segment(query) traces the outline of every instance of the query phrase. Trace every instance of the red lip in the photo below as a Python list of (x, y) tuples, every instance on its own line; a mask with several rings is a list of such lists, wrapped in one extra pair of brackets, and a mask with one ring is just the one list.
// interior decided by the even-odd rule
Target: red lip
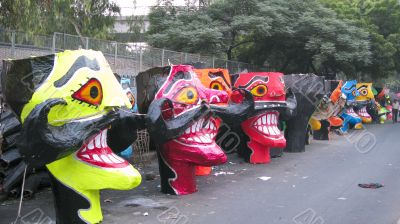
[(279, 115), (278, 112), (274, 111), (267, 111), (269, 112), (264, 113), (253, 119), (254, 120), (252, 126), (256, 131), (263, 135), (273, 138), (280, 138), (283, 136), (281, 132), (277, 127), (278, 123), (278, 119)]
[(211, 117), (207, 119), (202, 118), (195, 122), (188, 128), (184, 131), (186, 132), (180, 136), (177, 140), (179, 143), (188, 144), (195, 144), (210, 145), (215, 144), (215, 138), (217, 134), (218, 130), (218, 126), (217, 121), (213, 118)]
[(76, 153), (76, 157), (80, 160), (91, 165), (94, 165), (103, 168), (124, 168), (130, 165), (128, 162), (112, 152), (112, 150), (108, 147), (107, 142), (107, 128), (98, 134), (89, 139), (86, 143), (84, 143), (81, 147)]

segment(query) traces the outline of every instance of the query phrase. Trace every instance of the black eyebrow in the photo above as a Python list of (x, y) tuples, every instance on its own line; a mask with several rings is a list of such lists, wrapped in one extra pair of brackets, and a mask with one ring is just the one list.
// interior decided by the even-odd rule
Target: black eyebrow
[(165, 90), (163, 91), (166, 93), (168, 93), (172, 87), (177, 81), (182, 80), (190, 80), (192, 78), (189, 72), (186, 72), (178, 71), (174, 76), (170, 82), (168, 84)]
[(212, 78), (221, 77), (225, 83), (230, 89), (231, 87), (231, 86), (226, 79), (222, 72), (214, 72), (216, 73), (209, 72), (208, 75), (211, 79)]
[(369, 87), (367, 86), (369, 85), (363, 85), (358, 88), (356, 89), (358, 90), (364, 87), (365, 88)]
[(356, 88), (356, 85), (354, 83), (352, 86), (348, 88), (344, 87), (346, 91), (347, 90), (351, 90), (352, 88)]
[(77, 58), (65, 75), (58, 80), (54, 82), (55, 87), (60, 87), (66, 84), (73, 76), (77, 70), (87, 67), (88, 68), (95, 71), (99, 71), (100, 69), (100, 67), (97, 60), (95, 59), (89, 59), (89, 58), (85, 56), (81, 56)]
[(257, 80), (261, 80), (266, 82), (270, 79), (268, 77), (262, 76), (255, 76), (244, 86), (239, 86), (239, 88), (246, 88), (252, 84), (253, 82)]

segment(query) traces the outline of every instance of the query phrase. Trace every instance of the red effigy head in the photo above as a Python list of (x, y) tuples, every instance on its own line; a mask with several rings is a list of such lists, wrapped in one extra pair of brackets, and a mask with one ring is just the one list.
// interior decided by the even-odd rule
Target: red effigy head
[(242, 129), (244, 132), (250, 139), (247, 145), (251, 151), (249, 154), (249, 163), (266, 163), (270, 161), (269, 152), (269, 148), (273, 147), (280, 148), (284, 148), (286, 145), (286, 141), (282, 132), (278, 127), (279, 123), (279, 111), (275, 109), (286, 103), (285, 84), (283, 78), (283, 74), (276, 72), (256, 72), (252, 73), (247, 73), (236, 75), (234, 85), (235, 88), (244, 89), (248, 90), (253, 96), (257, 113), (242, 123)]

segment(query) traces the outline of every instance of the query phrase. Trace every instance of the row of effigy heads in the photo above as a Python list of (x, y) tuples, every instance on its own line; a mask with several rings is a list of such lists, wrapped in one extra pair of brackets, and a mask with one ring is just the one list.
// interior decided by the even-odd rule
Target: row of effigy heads
[(312, 115), (309, 123), (315, 139), (320, 140), (328, 140), (329, 136), (330, 130), (334, 130), (339, 134), (346, 134), (350, 128), (359, 129), (363, 129), (363, 124), (368, 124), (374, 122), (383, 124), (387, 120), (392, 120), (392, 107), (390, 94), (390, 90), (386, 88), (373, 87), (373, 83), (359, 83), (355, 80), (351, 80), (344, 83), (341, 81), (327, 81), (328, 85), (333, 91), (328, 91), (328, 93), (319, 104), (315, 111)]
[(4, 61), (1, 79), (2, 93), (7, 103), (22, 123), (18, 141), (18, 147), (28, 171), (46, 167), (50, 174), (55, 200), (57, 223), (99, 223), (102, 219), (99, 190), (104, 189), (128, 190), (140, 185), (141, 176), (133, 166), (117, 154), (131, 145), (136, 139), (137, 130), (147, 129), (157, 151), (161, 181), (162, 193), (181, 195), (197, 192), (195, 175), (208, 175), (211, 171), (211, 167), (225, 163), (227, 159), (224, 147), (217, 144), (221, 125), (229, 126), (240, 138), (236, 146), (239, 155), (251, 164), (269, 163), (271, 148), (284, 149), (289, 152), (303, 152), (307, 143), (310, 129), (316, 132), (324, 132), (323, 126), (338, 127), (344, 133), (351, 127), (359, 128), (361, 121), (368, 122), (365, 109), (369, 107), (371, 84), (358, 84), (354, 81), (344, 83), (338, 82), (330, 97), (325, 96), (329, 90), (324, 78), (311, 74), (284, 75), (276, 72), (255, 72), (230, 75), (226, 69), (196, 69), (190, 65), (174, 65), (153, 68), (138, 74), (136, 78), (137, 91), (136, 102), (140, 113), (133, 113), (129, 109), (132, 105), (114, 75), (104, 56), (99, 52), (88, 50), (62, 52), (46, 56)]

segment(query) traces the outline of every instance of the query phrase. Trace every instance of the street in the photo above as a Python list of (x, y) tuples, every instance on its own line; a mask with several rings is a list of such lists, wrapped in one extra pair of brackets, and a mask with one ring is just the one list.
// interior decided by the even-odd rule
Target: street
[[(198, 177), (198, 192), (192, 195), (180, 196), (163, 195), (159, 190), (159, 176), (154, 180), (145, 180), (145, 173), (158, 174), (157, 161), (139, 170), (144, 178), (139, 187), (130, 191), (103, 191), (101, 199), (104, 219), (103, 223), (203, 223), (210, 224), (214, 223), (295, 224), (396, 224), (400, 216), (400, 124), (387, 123), (383, 125), (367, 125), (365, 131), (376, 138), (376, 147), (366, 146), (369, 150), (360, 149), (353, 137), (345, 137), (332, 134), (331, 141), (313, 141), (306, 149), (306, 153), (285, 153), (281, 158), (274, 158), (270, 164), (260, 165), (245, 164), (236, 154), (230, 154), (228, 164), (214, 168), (212, 176)], [(51, 223), (50, 220), (55, 220), (51, 190), (45, 190), (36, 195), (33, 200), (22, 202), (22, 223)], [(16, 218), (19, 200), (5, 201), (0, 207), (0, 223), (10, 223)], [(374, 189), (364, 189), (357, 185), (361, 183), (382, 183), (384, 188)]]

